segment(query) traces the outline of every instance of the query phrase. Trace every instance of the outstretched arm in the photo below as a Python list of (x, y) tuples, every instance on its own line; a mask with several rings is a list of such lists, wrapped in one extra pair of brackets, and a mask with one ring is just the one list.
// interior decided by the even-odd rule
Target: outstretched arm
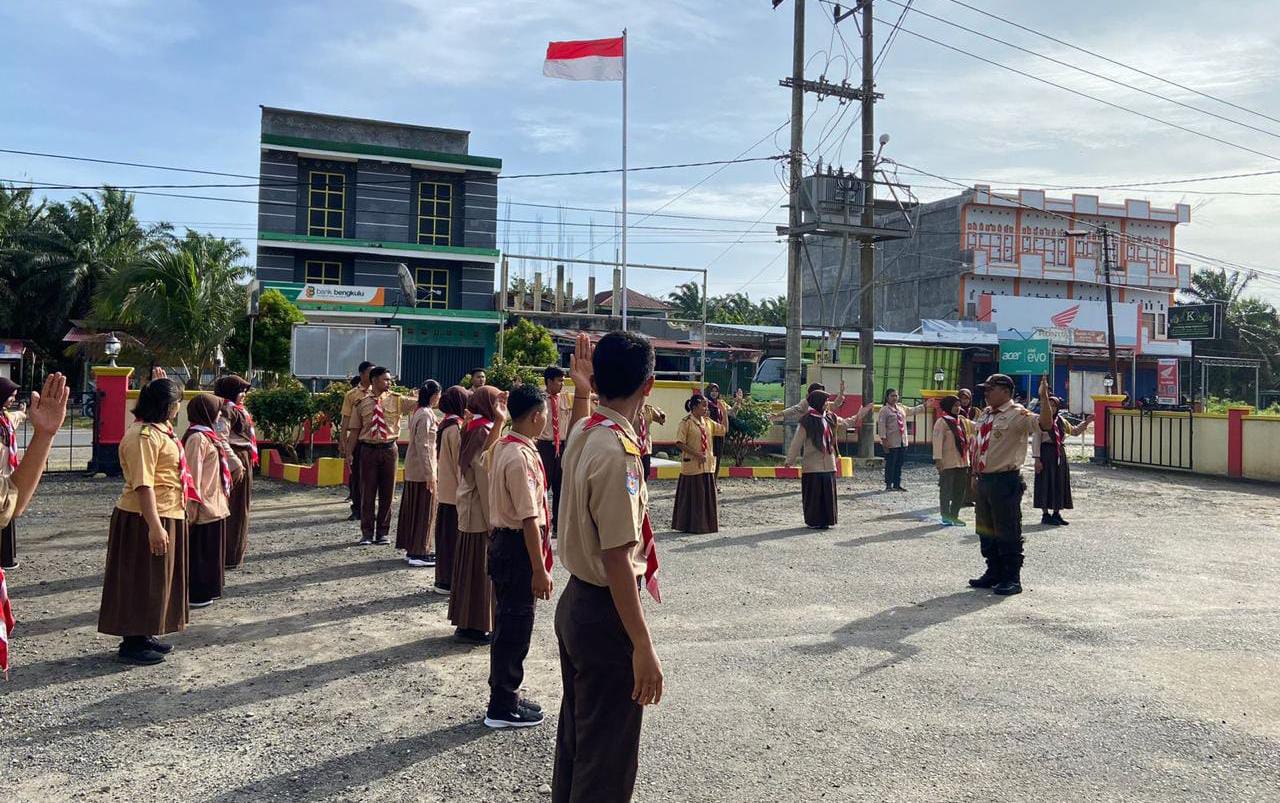
[(14, 519), (25, 511), (38, 486), (46, 466), (54, 437), (64, 422), (69, 394), (64, 376), (59, 372), (47, 376), (41, 393), (33, 393), (28, 413), (34, 432), (27, 446), (24, 458), (10, 479), (18, 492), (13, 514)]

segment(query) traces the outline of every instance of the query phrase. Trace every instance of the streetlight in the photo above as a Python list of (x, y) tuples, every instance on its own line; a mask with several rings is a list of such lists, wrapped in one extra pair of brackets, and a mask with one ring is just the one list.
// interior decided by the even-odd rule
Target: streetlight
[(110, 360), (110, 367), (117, 367), (116, 359), (121, 352), (122, 348), (122, 343), (112, 331), (104, 342), (104, 351), (106, 355)]
[(1110, 374), (1104, 377), (1103, 383), (1108, 395), (1110, 395), (1115, 384), (1115, 381)]
[(945, 379), (945, 373), (942, 368), (937, 368), (934, 373), (934, 380), (937, 388), (940, 390)]

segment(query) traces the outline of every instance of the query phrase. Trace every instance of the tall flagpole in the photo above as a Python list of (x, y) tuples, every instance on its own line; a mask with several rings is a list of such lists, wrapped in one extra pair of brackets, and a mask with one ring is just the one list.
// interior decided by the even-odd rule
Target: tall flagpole
[(622, 112), (622, 218), (621, 241), (621, 277), (622, 295), (621, 306), (622, 328), (625, 332), (628, 327), (627, 240), (628, 215), (627, 208), (627, 135), (628, 128), (627, 115), (627, 61), (628, 57), (627, 32), (625, 28), (622, 33), (623, 43)]

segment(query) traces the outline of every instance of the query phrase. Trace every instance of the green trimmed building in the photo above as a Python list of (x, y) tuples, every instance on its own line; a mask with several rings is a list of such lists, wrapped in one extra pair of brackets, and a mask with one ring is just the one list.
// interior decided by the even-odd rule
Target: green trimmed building
[[(256, 273), (263, 288), (276, 288), (296, 302), (310, 323), (398, 326), (403, 334), (401, 381), (410, 387), (432, 377), (447, 386), (460, 380), (470, 368), (490, 362), (501, 316), (494, 308), (495, 268), (500, 255), (496, 248), (497, 180), (502, 160), (468, 154), (469, 132), (263, 107)], [(398, 273), (401, 263), (407, 267), (416, 285), (417, 307), (407, 306)], [(328, 285), (354, 288), (349, 304), (323, 300)]]

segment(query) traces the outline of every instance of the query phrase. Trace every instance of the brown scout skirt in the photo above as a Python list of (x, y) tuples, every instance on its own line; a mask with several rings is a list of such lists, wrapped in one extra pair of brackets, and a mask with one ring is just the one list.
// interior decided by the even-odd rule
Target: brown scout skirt
[(689, 533), (714, 533), (718, 531), (718, 499), (715, 475), (708, 473), (700, 473), (693, 475), (680, 475), (678, 482), (672, 519), (672, 530)]
[(811, 472), (805, 471), (801, 477), (802, 505), (805, 524), (810, 527), (829, 527), (837, 524), (836, 482), (834, 472)]
[(398, 516), (395, 548), (406, 551), (408, 555), (420, 556), (430, 554), (433, 549), (433, 531), (434, 497), (426, 483), (406, 481), (403, 485), (401, 504)]
[(161, 519), (170, 539), (169, 547), (163, 556), (151, 554), (148, 525), (140, 514), (117, 509), (113, 511), (109, 532), (98, 631), (107, 634), (121, 636), (156, 636), (183, 630), (188, 621), (188, 526), (186, 521), (166, 518)]
[(214, 600), (222, 597), (225, 575), (224, 562), (227, 518), (216, 521), (190, 526), (189, 545), (190, 564), (189, 577), (189, 600), (193, 603), (200, 603)]
[(456, 546), (458, 526), (457, 508), (454, 504), (438, 503), (436, 511), (435, 534), (435, 545), (437, 556), (435, 572), (435, 587), (443, 589), (450, 589), (452, 585), (452, 576)]
[(1060, 460), (1054, 442), (1041, 443), (1040, 454), (1043, 470), (1035, 476), (1034, 489), (1034, 507), (1043, 510), (1068, 510), (1073, 508), (1069, 463), (1064, 459)]
[(247, 550), (248, 540), (249, 514), (252, 494), (253, 474), (252, 452), (248, 448), (232, 447), (236, 455), (246, 468), (240, 481), (234, 485), (229, 501), (230, 516), (227, 520), (226, 535), (225, 568), (237, 568), (242, 564)]
[(487, 570), (488, 534), (459, 531), (455, 545), (448, 615), (450, 622), (459, 628), (490, 632), (493, 627), (494, 596)]

